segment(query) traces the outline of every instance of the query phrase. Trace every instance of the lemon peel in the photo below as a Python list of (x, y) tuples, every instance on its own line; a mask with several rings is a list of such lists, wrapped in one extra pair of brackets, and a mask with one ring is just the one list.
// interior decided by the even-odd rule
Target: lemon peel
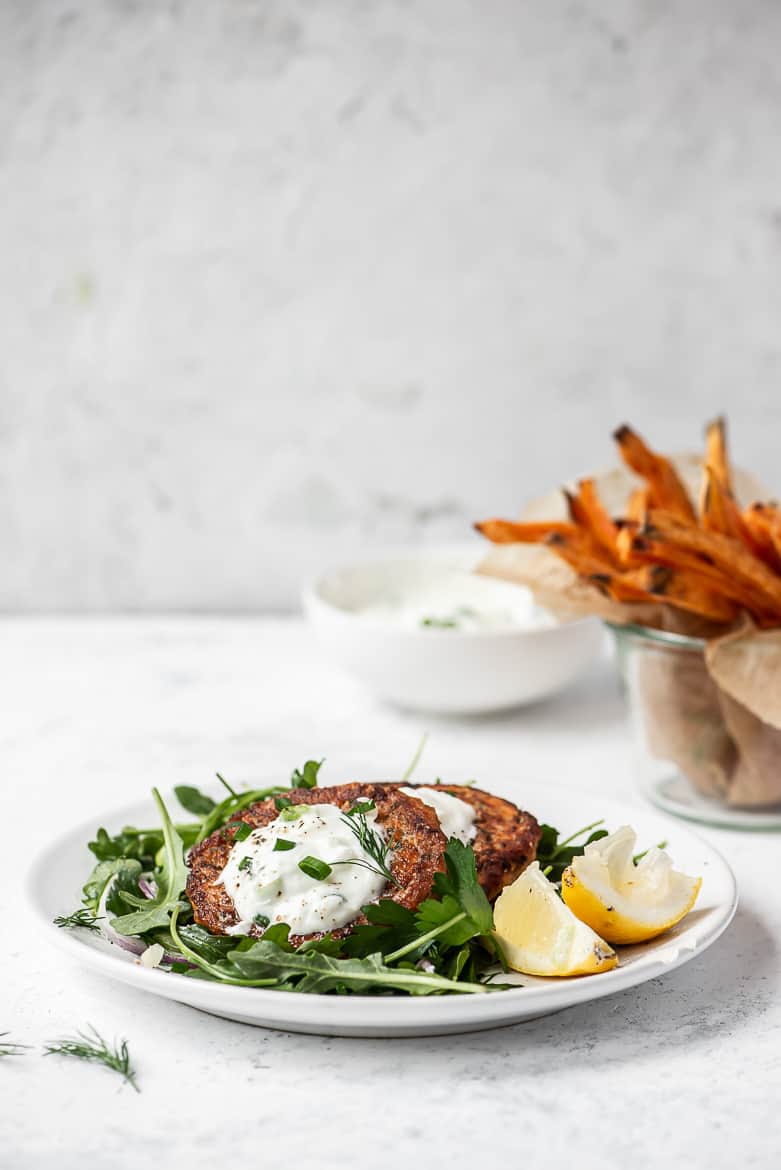
[(615, 832), (587, 846), (582, 856), (575, 857), (562, 876), (562, 899), (573, 913), (610, 944), (628, 944), (644, 942), (660, 935), (675, 925), (691, 910), (698, 896), (702, 879), (674, 871), (671, 857), (662, 849), (653, 846), (636, 865), (632, 859), (636, 846), (636, 832), (629, 826), (623, 826)]
[(511, 968), (526, 974), (557, 977), (595, 974), (617, 966), (617, 956), (610, 946), (587, 925), (580, 921), (559, 898), (556, 887), (544, 876), (536, 860), (510, 885), (504, 889), (494, 905), (495, 934)]

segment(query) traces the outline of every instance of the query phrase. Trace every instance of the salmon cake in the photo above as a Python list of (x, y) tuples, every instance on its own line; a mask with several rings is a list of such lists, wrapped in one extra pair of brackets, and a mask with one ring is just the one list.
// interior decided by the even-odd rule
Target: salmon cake
[(261, 936), (270, 925), (284, 921), (291, 927), (290, 942), (295, 946), (331, 933), (338, 938), (347, 936), (354, 926), (367, 922), (360, 908), (386, 897), (413, 911), (431, 892), (435, 873), (444, 868), (445, 837), (435, 810), (392, 784), (351, 783), (330, 787), (290, 790), (240, 810), (227, 823), (191, 850), (186, 891), (196, 922), (215, 934)]
[[(471, 786), (452, 784), (401, 785), (402, 791), (430, 803), (437, 813), (445, 836), (456, 836), (474, 849), (478, 879), (490, 901), (494, 901), (504, 887), (514, 881), (535, 858), (541, 831), (536, 818), (510, 801)], [(446, 797), (454, 798), (457, 804), (452, 804)]]

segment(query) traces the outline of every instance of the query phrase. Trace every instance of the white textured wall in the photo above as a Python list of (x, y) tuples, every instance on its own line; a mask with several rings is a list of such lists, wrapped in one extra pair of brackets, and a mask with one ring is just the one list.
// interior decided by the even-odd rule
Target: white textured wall
[(10, 609), (277, 608), (292, 604), (300, 574), (360, 544), (452, 538), (482, 513), (516, 510), (525, 496), (610, 459), (609, 429), (628, 418), (664, 445), (692, 446), (705, 416), (729, 408), (737, 455), (776, 485), (781, 393), (781, 6), (773, 0), (658, 2), (459, 0), (196, 3), (0, 0), (0, 607)]

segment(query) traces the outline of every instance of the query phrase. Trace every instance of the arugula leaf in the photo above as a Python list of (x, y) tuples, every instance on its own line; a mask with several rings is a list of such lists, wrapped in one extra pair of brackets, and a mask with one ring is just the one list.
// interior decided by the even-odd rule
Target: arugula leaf
[(336, 991), (366, 992), (377, 989), (389, 989), (405, 991), (413, 995), (424, 995), (446, 991), (455, 991), (463, 993), (485, 993), (488, 989), (485, 985), (456, 982), (436, 974), (431, 974), (411, 968), (391, 968), (383, 964), (381, 956), (376, 954), (362, 959), (340, 959), (314, 951), (285, 953), (274, 944), (262, 938), (249, 949), (231, 952), (227, 958), (245, 980), (275, 977), (282, 982), (295, 981), (296, 992), (321, 993)]
[(179, 934), (184, 939), (188, 946), (202, 958), (210, 962), (215, 962), (227, 957), (228, 952), (236, 948), (236, 939), (229, 936), (220, 936), (214, 935), (198, 924), (192, 923), (179, 927)]
[(112, 837), (104, 827), (97, 829), (96, 838), (88, 843), (88, 848), (99, 861), (103, 861), (133, 858), (143, 863), (145, 868), (150, 868), (154, 863), (154, 856), (162, 844), (162, 833), (158, 830), (137, 830), (128, 826)]
[(446, 967), (446, 975), (451, 979), (458, 980), (464, 971), (466, 966), (470, 959), (472, 952), (472, 948), (466, 943), (459, 948), (449, 960)]
[(292, 788), (300, 788), (311, 789), (316, 787), (318, 782), (318, 773), (324, 762), (324, 759), (319, 761), (309, 760), (304, 764), (303, 769), (296, 769), (292, 772), (290, 784)]
[(139, 906), (137, 910), (113, 919), (111, 925), (118, 933), (129, 935), (139, 934), (154, 928), (167, 926), (172, 912), (179, 904), (187, 879), (187, 868), (185, 864), (183, 842), (173, 824), (157, 789), (153, 788), (152, 793), (161, 816), (164, 847), (164, 856), (161, 868), (154, 873), (157, 890), (154, 898), (142, 900), (126, 893), (124, 898)]
[[(169, 927), (174, 944), (178, 951), (193, 963), (196, 969), (177, 972), (190, 977), (223, 981), (238, 985), (263, 986), (275, 986), (278, 981), (274, 978), (251, 982), (235, 977), (235, 970), (227, 958), (207, 958), (197, 950), (193, 949), (182, 935), (184, 928), (179, 928), (178, 919), (183, 903), (177, 903), (172, 912)], [(252, 943), (252, 939), (244, 939), (238, 946), (238, 950), (247, 945)]]
[(363, 907), (363, 912), (368, 921), (354, 928), (351, 934), (341, 941), (342, 953), (349, 957), (364, 957), (374, 953), (386, 954), (398, 949), (417, 939), (420, 932), (413, 912), (390, 899), (384, 899), (377, 903)]
[(133, 858), (117, 858), (112, 860), (101, 861), (94, 867), (82, 890), (82, 901), (89, 912), (96, 917), (100, 914), (101, 903), (116, 879), (121, 875), (120, 882), (123, 891), (137, 890), (138, 878), (142, 871), (141, 862)]
[[(541, 868), (552, 883), (560, 882), (564, 871), (571, 863), (574, 857), (582, 855), (587, 845), (608, 835), (607, 829), (597, 828), (605, 823), (602, 819), (578, 830), (563, 841), (559, 842), (559, 831), (546, 824), (541, 825), (541, 837), (538, 844), (536, 856)], [(580, 844), (573, 844), (591, 830), (595, 830)]]
[(108, 913), (117, 915), (127, 912), (127, 907), (137, 903), (146, 904), (148, 900), (140, 896), (138, 882), (141, 873), (140, 863), (134, 860), (120, 859), (112, 880), (107, 889), (105, 900), (105, 908)]
[[(112, 836), (102, 827), (98, 829), (94, 840), (88, 842), (88, 848), (99, 861), (125, 859), (135, 859), (140, 862), (143, 870), (150, 870), (154, 867), (156, 855), (164, 845), (162, 829), (139, 829), (132, 826), (125, 826), (122, 830)], [(195, 824), (177, 824), (176, 828), (187, 848), (194, 843), (201, 827), (200, 823)]]
[(216, 802), (209, 796), (200, 792), (197, 788), (187, 785), (174, 787), (174, 791), (180, 805), (187, 811), (192, 813), (200, 818), (209, 814), (216, 807)]
[(278, 785), (260, 789), (255, 789), (239, 793), (230, 792), (226, 798), (217, 804), (204, 818), (193, 840), (189, 844), (201, 842), (226, 823), (233, 814), (247, 807), (252, 804), (284, 791), (284, 786)]

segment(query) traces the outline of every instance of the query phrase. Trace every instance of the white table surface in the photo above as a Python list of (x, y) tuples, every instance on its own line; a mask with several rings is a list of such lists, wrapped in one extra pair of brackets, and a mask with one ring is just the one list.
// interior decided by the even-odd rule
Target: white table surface
[[(400, 775), (424, 730), (430, 733), (423, 774), (471, 773), (490, 787), (491, 773), (515, 776), (520, 800), (525, 777), (586, 786), (595, 793), (634, 800), (621, 695), (610, 664), (601, 664), (582, 683), (556, 699), (509, 715), (457, 721), (405, 714), (383, 707), (321, 661), (302, 622), (292, 619), (213, 619), (0, 620), (0, 747), (4, 872), (0, 893), (5, 929), (0, 946), (0, 1030), (33, 1047), (25, 1056), (0, 1060), (0, 1167), (180, 1167), (321, 1167), (488, 1166), (772, 1167), (780, 1164), (781, 1033), (779, 835), (701, 830), (732, 861), (742, 900), (732, 928), (704, 956), (648, 985), (529, 1024), (473, 1035), (412, 1040), (345, 1040), (276, 1033), (213, 1018), (86, 973), (25, 926), (20, 879), (32, 852), (52, 831), (145, 795), (151, 785), (209, 784), (215, 769), (240, 780), (288, 773), (307, 757), (326, 755), (332, 779)], [(138, 1095), (101, 1067), (39, 1054), (40, 1045), (89, 1022), (108, 1036), (127, 1036), (142, 1092)]]

